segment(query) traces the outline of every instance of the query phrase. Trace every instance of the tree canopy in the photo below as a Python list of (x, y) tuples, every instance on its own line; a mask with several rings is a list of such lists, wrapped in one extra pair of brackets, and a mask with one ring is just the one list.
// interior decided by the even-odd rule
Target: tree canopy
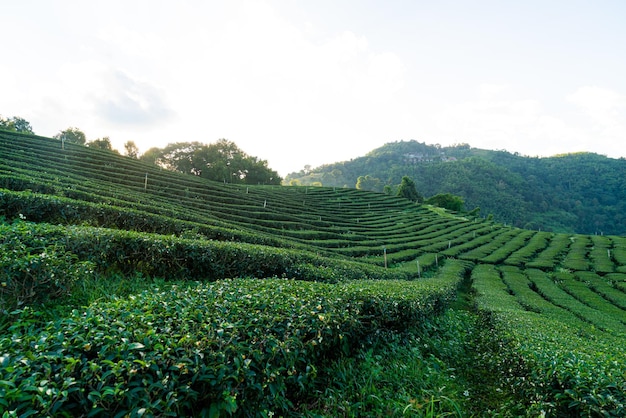
[(359, 176), (357, 180), (356, 189), (362, 190), (377, 191), (380, 185), (381, 181), (380, 179), (367, 175), (365, 176)]
[(463, 198), (459, 196), (453, 195), (449, 193), (441, 193), (443, 194), (438, 194), (427, 199), (426, 199), (424, 203), (459, 212), (463, 210), (464, 202)]
[(140, 158), (139, 157), (139, 150), (137, 146), (134, 141), (127, 141), (124, 145), (126, 155), (131, 158), (136, 159)]
[(257, 184), (280, 184), (282, 180), (276, 171), (270, 169), (265, 161), (247, 154), (238, 147), (234, 142), (225, 139), (221, 139), (214, 143), (209, 145), (199, 142), (181, 142), (171, 143), (161, 149), (152, 147), (141, 156), (142, 160), (155, 163), (171, 170), (194, 175), (216, 181), (222, 181), (228, 183)]
[(105, 136), (105, 137), (91, 141), (87, 142), (86, 146), (93, 148), (111, 151), (113, 151), (112, 144), (110, 138)]
[(0, 116), (0, 129), (10, 131), (30, 134), (34, 134), (32, 127), (28, 121), (23, 118), (14, 116), (14, 117), (8, 119)]
[(418, 202), (423, 199), (421, 197), (417, 191), (415, 182), (411, 178), (407, 176), (403, 176), (400, 185), (398, 189), (397, 196), (405, 198), (414, 202)]
[(361, 157), (346, 161), (329, 164), (288, 175), (285, 181), (297, 180), (304, 186), (320, 182), (325, 186), (335, 187), (354, 186), (360, 176), (382, 179), (379, 190), (394, 194), (403, 176), (411, 176), (422, 196), (430, 196), (447, 193), (461, 197), (469, 209), (480, 207), (482, 213), (493, 214), (495, 220), (518, 227), (559, 232), (593, 234), (598, 233), (619, 235), (626, 234), (626, 158), (615, 159), (592, 153), (577, 153), (543, 158), (523, 156), (505, 151), (495, 151), (473, 148), (466, 144), (444, 147), (412, 141), (399, 141), (389, 143)]
[(75, 127), (70, 127), (55, 135), (53, 138), (61, 140), (67, 143), (72, 143), (81, 145), (85, 145), (86, 141), (86, 135), (79, 129)]

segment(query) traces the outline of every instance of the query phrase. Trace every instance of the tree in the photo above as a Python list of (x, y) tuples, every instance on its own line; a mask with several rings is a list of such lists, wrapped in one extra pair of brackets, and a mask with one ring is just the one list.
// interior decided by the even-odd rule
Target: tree
[(153, 148), (147, 151), (141, 159), (145, 161), (151, 161), (165, 168), (183, 173), (195, 175), (212, 180), (230, 183), (257, 184), (280, 184), (282, 180), (276, 171), (270, 169), (266, 161), (248, 155), (240, 149), (234, 142), (224, 139), (220, 139), (215, 143), (208, 145), (198, 142), (179, 142), (169, 144), (161, 150)]
[(14, 131), (14, 126), (9, 119), (3, 118), (5, 117), (0, 116), (0, 128), (1, 130), (10, 131)]
[(415, 183), (411, 178), (407, 176), (403, 176), (401, 182), (398, 189), (397, 196), (405, 198), (414, 202), (419, 202), (423, 200), (417, 191)]
[(380, 188), (381, 180), (377, 178), (367, 175), (365, 176), (359, 176), (356, 185), (356, 189), (361, 190), (378, 191)]
[(19, 132), (23, 133), (34, 134), (32, 127), (29, 122), (24, 119), (20, 117), (13, 117), (13, 123), (16, 131)]
[(34, 134), (32, 127), (28, 121), (23, 118), (19, 117), (13, 117), (9, 119), (6, 119), (0, 116), (0, 129), (10, 131), (17, 132), (21, 133)]
[(450, 194), (449, 192), (444, 194), (438, 194), (427, 199), (424, 203), (444, 208), (450, 210), (459, 212), (463, 210), (464, 203), (465, 203), (462, 197)]
[(158, 164), (158, 160), (161, 158), (163, 150), (157, 147), (152, 147), (144, 152), (139, 158), (143, 161), (149, 163), (154, 164)]
[(105, 136), (105, 137), (91, 141), (87, 142), (86, 145), (88, 147), (105, 150), (113, 151), (112, 145), (110, 139), (110, 138)]
[(79, 129), (75, 127), (70, 127), (56, 134), (53, 138), (58, 139), (66, 143), (71, 143), (81, 145), (85, 145), (86, 141), (86, 137), (84, 133)]
[(249, 156), (242, 161), (244, 174), (243, 182), (247, 184), (262, 184), (277, 185), (281, 184), (282, 179), (277, 172), (269, 168), (266, 160), (261, 160), (256, 157)]
[(137, 146), (134, 141), (128, 141), (124, 144), (126, 155), (129, 157), (134, 159), (138, 159), (139, 157), (139, 150)]

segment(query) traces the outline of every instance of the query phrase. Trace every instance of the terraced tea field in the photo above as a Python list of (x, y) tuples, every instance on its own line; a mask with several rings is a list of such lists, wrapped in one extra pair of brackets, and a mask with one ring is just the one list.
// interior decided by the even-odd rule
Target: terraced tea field
[[(494, 351), (485, 352), (483, 368), (498, 378), (499, 389), (510, 396), (499, 406), (501, 414), (593, 415), (624, 416), (626, 394), (626, 237), (551, 233), (519, 229), (426, 206), (382, 194), (335, 188), (252, 186), (218, 183), (168, 171), (111, 153), (34, 136), (0, 131), (0, 306), (3, 316), (0, 338), (0, 408), (7, 416), (50, 415), (138, 416), (143, 415), (335, 415), (368, 415), (368, 410), (334, 409), (316, 397), (327, 367), (364, 355), (379, 335), (427, 326), (458, 307), (457, 291), (472, 298), (462, 304), (491, 334), (481, 340)], [(441, 413), (461, 414), (494, 412), (494, 401), (467, 398), (473, 387), (437, 398), (424, 392), (407, 394), (403, 407), (388, 410), (390, 415), (428, 415), (426, 406), (454, 396), (454, 405), (468, 405), (466, 409), (442, 406)], [(81, 302), (74, 299), (90, 280), (110, 287), (100, 299)], [(127, 284), (161, 279), (159, 288), (132, 292)]]

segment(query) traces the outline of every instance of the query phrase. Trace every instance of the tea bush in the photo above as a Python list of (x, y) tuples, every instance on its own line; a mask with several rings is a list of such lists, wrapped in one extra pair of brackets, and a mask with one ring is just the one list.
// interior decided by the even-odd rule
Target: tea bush
[(443, 308), (455, 286), (454, 274), (465, 270), (452, 265), (440, 281), (433, 279), (430, 283), (389, 281), (385, 287), (379, 282), (356, 281), (334, 285), (281, 279), (256, 280), (252, 279), (227, 280), (152, 291), (106, 303), (98, 303), (37, 329), (26, 313), (0, 340), (0, 408), (12, 412), (9, 416), (44, 415), (148, 415), (171, 416), (266, 415), (291, 409), (311, 385), (320, 364), (361, 346), (364, 337), (386, 327), (400, 329)]
[(19, 223), (11, 226), (0, 224), (0, 231), (5, 232), (9, 228), (16, 234), (0, 233), (0, 312), (4, 318), (9, 311), (29, 305), (42, 303), (49, 299), (54, 299), (69, 293), (74, 283), (86, 275), (91, 274), (94, 267), (94, 263), (79, 260), (77, 256), (66, 250), (62, 243), (57, 242), (50, 244), (43, 239), (34, 238), (28, 242), (21, 239), (22, 235), (30, 233), (27, 224)]
[(177, 237), (89, 227), (67, 227), (19, 222), (20, 226), (0, 225), (0, 231), (6, 238), (21, 242), (27, 246), (36, 246), (43, 242), (48, 246), (60, 246), (79, 260), (90, 262), (96, 270), (103, 273), (118, 272), (129, 275), (140, 273), (146, 276), (193, 280), (214, 280), (236, 276), (259, 277), (283, 276), (307, 280), (332, 281), (359, 279), (404, 279), (412, 277), (410, 273), (393, 271), (343, 258), (324, 257), (311, 252), (235, 242), (212, 241), (204, 239), (186, 239)]
[[(494, 351), (495, 357), (492, 361), (505, 365), (520, 365), (517, 373), (505, 373), (510, 366), (497, 368), (518, 400), (517, 405), (523, 405), (527, 416), (597, 416), (618, 417), (626, 414), (626, 376), (623, 371), (622, 359), (626, 353), (624, 349), (625, 337), (605, 333), (581, 320), (577, 316), (541, 298), (522, 297), (518, 294), (511, 295), (507, 290), (508, 286), (499, 284), (499, 274), (492, 268), (481, 266), (474, 271), (473, 277), (478, 291), (477, 303), (480, 309), (492, 318), (490, 322), (494, 341), (504, 341), (509, 349), (500, 352)], [(503, 276), (509, 284), (517, 283), (515, 269), (507, 268)], [(530, 303), (537, 308), (536, 312), (525, 310), (512, 302), (512, 296), (525, 307)], [(534, 280), (546, 278), (545, 272), (534, 270), (531, 275)], [(523, 289), (525, 284), (512, 290)], [(507, 405), (512, 409), (516, 405)]]

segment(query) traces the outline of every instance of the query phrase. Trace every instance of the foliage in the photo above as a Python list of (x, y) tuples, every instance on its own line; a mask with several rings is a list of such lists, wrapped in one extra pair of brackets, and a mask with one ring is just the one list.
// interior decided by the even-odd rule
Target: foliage
[(448, 193), (462, 197), (468, 207), (481, 207), (484, 213), (492, 213), (498, 221), (520, 227), (555, 232), (595, 234), (626, 234), (626, 161), (589, 153), (570, 154), (546, 158), (528, 157), (503, 151), (491, 151), (472, 148), (466, 144), (444, 147), (412, 141), (399, 141), (386, 144), (362, 157), (289, 174), (285, 180), (298, 179), (303, 186), (317, 180), (330, 187), (356, 184), (359, 175), (382, 179), (381, 187), (397, 185), (406, 174), (414, 179), (418, 190), (426, 196)]
[(435, 285), (430, 292), (419, 291), (420, 285), (404, 285), (405, 291), (391, 293), (375, 282), (340, 285), (328, 285), (287, 280), (232, 280), (152, 291), (106, 303), (96, 303), (65, 318), (44, 324), (40, 329), (34, 328), (27, 312), (9, 329), (9, 336), (0, 339), (0, 406), (19, 415), (30, 414), (185, 415), (266, 414), (270, 411), (286, 411), (302, 398), (313, 383), (320, 365), (360, 345), (362, 336), (372, 333), (383, 324), (403, 328), (407, 317), (422, 317), (437, 304)]
[(423, 199), (417, 191), (415, 183), (411, 178), (407, 176), (403, 176), (399, 187), (397, 192), (397, 196), (402, 197), (414, 202), (419, 202)]
[(145, 161), (154, 161), (158, 164), (171, 170), (199, 176), (208, 179), (228, 183), (259, 184), (280, 184), (281, 179), (278, 174), (267, 166), (267, 161), (246, 154), (233, 142), (225, 139), (221, 139), (215, 143), (207, 145), (199, 142), (180, 142), (168, 144), (164, 149), (152, 148), (141, 158)]
[[(78, 260), (77, 256), (67, 251), (62, 242), (48, 243), (44, 239), (34, 238), (28, 241), (24, 240), (23, 236), (30, 233), (28, 226), (22, 223), (17, 223), (11, 226), (0, 226), (4, 230), (0, 238), (0, 312), (3, 316), (12, 310), (33, 304), (37, 304), (69, 294), (73, 284), (92, 272), (93, 266), (91, 262)], [(8, 228), (15, 233), (6, 233)]]
[(433, 205), (450, 210), (454, 211), (459, 212), (463, 210), (464, 202), (463, 198), (447, 193), (438, 194), (429, 198), (424, 201), (425, 204), (429, 204)]
[(147, 276), (167, 277), (171, 279), (195, 279), (216, 280), (224, 278), (241, 276), (258, 277), (284, 276), (307, 280), (314, 280), (334, 282), (353, 279), (387, 279), (393, 277), (409, 277), (377, 267), (353, 261), (322, 257), (309, 252), (233, 242), (220, 242), (132, 232), (86, 227), (75, 227), (67, 228), (41, 224), (18, 223), (0, 227), (4, 241), (20, 243), (26, 248), (41, 246), (49, 248), (62, 248), (68, 259), (77, 259), (86, 262), (101, 273), (119, 272), (127, 275), (140, 273)]
[(81, 145), (85, 145), (86, 141), (86, 135), (79, 129), (75, 127), (70, 127), (55, 135), (53, 138), (63, 141), (65, 143), (71, 143)]
[(105, 136), (105, 137), (98, 139), (93, 140), (86, 143), (86, 146), (92, 148), (104, 150), (113, 151), (112, 144), (110, 138)]
[[(483, 266), (472, 273), (479, 296), (477, 300), (480, 308), (486, 313), (493, 312), (491, 326), (496, 338), (510, 341), (514, 349), (497, 355), (494, 360), (506, 364), (525, 364), (518, 374), (502, 375), (519, 398), (528, 400), (527, 410), (529, 415), (546, 414), (550, 416), (621, 416), (625, 413), (626, 397), (626, 381), (622, 366), (618, 365), (625, 354), (623, 348), (626, 334), (618, 335), (603, 332), (581, 321), (573, 312), (579, 312), (588, 318), (582, 310), (567, 311), (561, 308), (565, 302), (572, 306), (572, 302), (554, 288), (545, 287), (556, 285), (552, 279), (541, 282), (538, 278), (544, 277), (537, 271), (533, 277), (535, 286), (510, 287), (519, 283), (520, 276), (503, 283), (497, 271), (491, 267)], [(533, 292), (540, 292), (542, 296), (532, 297)]]
[(139, 150), (137, 146), (134, 141), (127, 141), (124, 145), (125, 151), (125, 155), (131, 158), (138, 159), (139, 157)]
[[(346, 188), (249, 186), (220, 182), (174, 173), (135, 159), (69, 143), (62, 149), (56, 140), (2, 130), (0, 142), (0, 261), (14, 291), (2, 294), (5, 312), (0, 318), (0, 409), (9, 416), (168, 415), (196, 416), (354, 415), (581, 416), (624, 416), (624, 355), (626, 292), (626, 239), (618, 236), (561, 234), (517, 228), (384, 194)], [(446, 165), (455, 176), (465, 153), (478, 151), (459, 145), (455, 162), (449, 149), (435, 147), (435, 153), (405, 150), (413, 164)], [(33, 273), (42, 292), (26, 291)], [(466, 161), (476, 167), (485, 165), (476, 155)], [(327, 175), (339, 179), (345, 172), (336, 168)], [(510, 185), (495, 183), (505, 195)]]
[(381, 182), (380, 179), (372, 177), (369, 174), (365, 176), (359, 176), (356, 185), (356, 189), (360, 190), (379, 191)]
[(19, 132), (19, 133), (34, 134), (32, 127), (28, 121), (23, 118), (14, 116), (14, 117), (7, 119), (1, 116), (0, 117), (0, 130)]
[[(438, 330), (429, 335), (424, 330), (426, 324), (419, 328), (405, 333), (389, 332), (381, 333), (353, 356), (340, 358), (318, 370), (320, 378), (310, 396), (310, 402), (302, 412), (304, 416), (424, 416), (438, 417), (449, 416), (463, 417), (463, 409), (461, 405), (467, 397), (463, 393), (469, 393), (456, 376), (456, 370), (446, 360), (440, 343), (447, 342), (462, 343), (462, 336), (455, 336), (457, 340), (448, 339), (449, 335), (443, 334), (449, 329), (442, 327), (442, 321), (435, 319), (432, 324), (438, 326)], [(451, 320), (446, 325), (453, 325)]]

